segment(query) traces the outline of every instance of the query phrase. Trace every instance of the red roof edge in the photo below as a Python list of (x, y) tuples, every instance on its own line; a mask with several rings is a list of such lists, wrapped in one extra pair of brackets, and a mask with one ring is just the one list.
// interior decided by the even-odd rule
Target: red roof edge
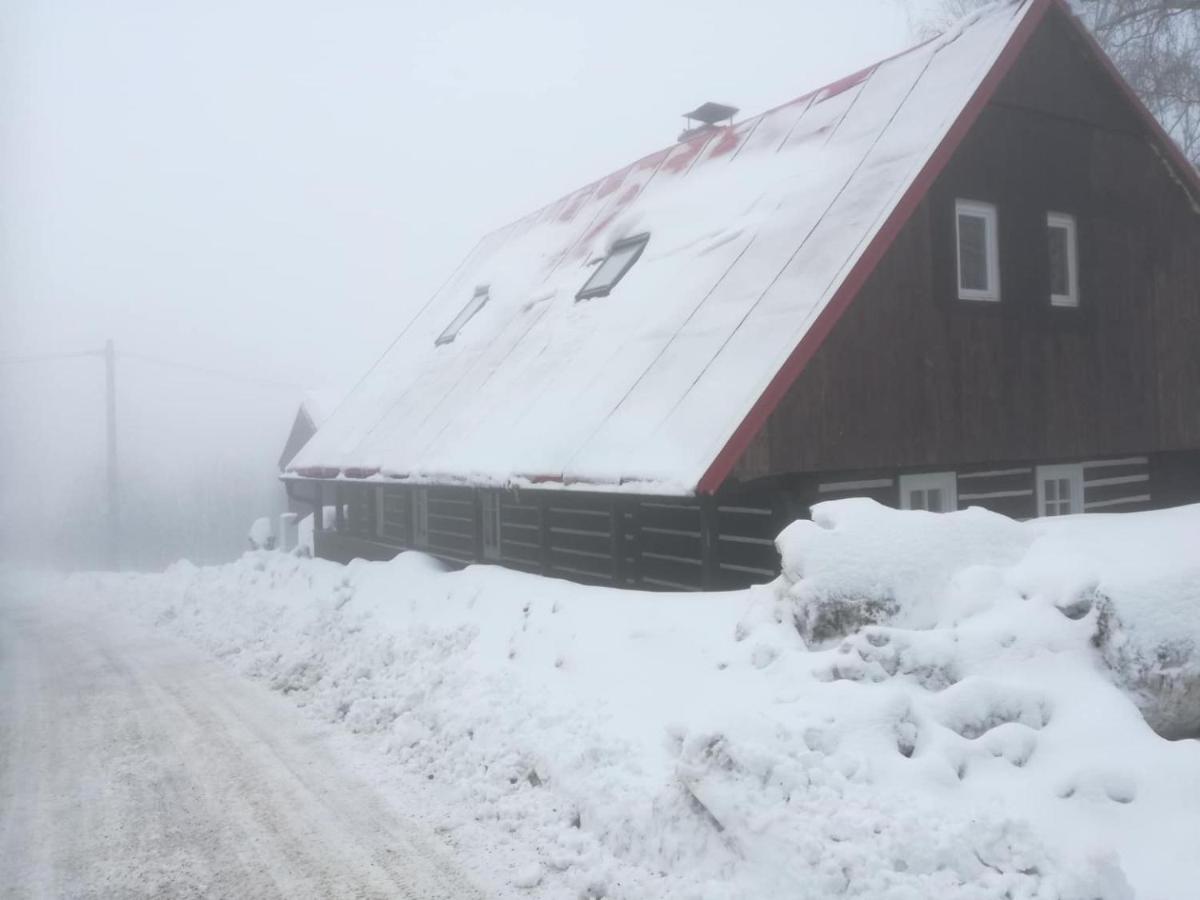
[(1050, 9), (1057, 4), (1065, 4), (1065, 0), (1031, 0), (1031, 7), (995, 62), (944, 137), (839, 287), (700, 479), (696, 487), (699, 494), (714, 494), (796, 380), (881, 260), (976, 121)]
[(294, 473), (301, 477), (313, 479), (330, 479), (335, 478), (340, 474), (340, 470), (336, 467), (320, 466), (309, 466), (307, 467), (300, 467), (289, 470), (289, 473)]
[(347, 467), (343, 472), (344, 477), (351, 479), (360, 479), (369, 478), (379, 473), (380, 471), (379, 467)]
[(540, 474), (528, 474), (518, 475), (517, 478), (526, 480), (533, 484), (565, 484), (564, 478), (561, 475), (542, 473)]

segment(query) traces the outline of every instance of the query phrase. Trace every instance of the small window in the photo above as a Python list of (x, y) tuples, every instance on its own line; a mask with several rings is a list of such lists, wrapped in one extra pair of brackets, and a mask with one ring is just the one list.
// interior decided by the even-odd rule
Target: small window
[(489, 300), (489, 289), (487, 285), (477, 286), (471, 299), (440, 335), (436, 340), (435, 344), (440, 345), (452, 342), (467, 322), (477, 314)]
[(608, 256), (602, 260), (576, 296), (576, 300), (607, 296), (639, 258), (648, 242), (649, 234), (643, 234), (624, 239), (614, 244)]
[(418, 487), (413, 489), (412, 516), (412, 524), (413, 546), (425, 548), (428, 544), (428, 496), (427, 489), (423, 487)]
[(1060, 516), (1083, 512), (1083, 486), (1082, 465), (1067, 465), (1041, 466), (1037, 468), (1037, 483), (1038, 511), (1040, 516)]
[(942, 472), (900, 476), (899, 483), (901, 508), (911, 510), (925, 510), (935, 512), (951, 512), (957, 510), (957, 478), (955, 472)]
[(500, 560), (500, 511), (499, 494), (490, 491), (482, 494), (481, 510), (482, 514), (482, 533), (483, 555), (485, 559)]
[(1077, 234), (1075, 217), (1067, 214), (1051, 212), (1047, 214), (1047, 230), (1051, 302), (1053, 306), (1074, 307), (1079, 305), (1077, 247)]
[(1000, 297), (997, 223), (997, 215), (995, 205), (963, 200), (957, 200), (956, 205), (956, 218), (958, 293), (959, 299), (998, 301)]

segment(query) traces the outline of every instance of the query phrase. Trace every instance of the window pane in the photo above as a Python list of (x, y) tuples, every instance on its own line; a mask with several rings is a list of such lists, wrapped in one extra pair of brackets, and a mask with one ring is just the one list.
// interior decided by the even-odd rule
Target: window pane
[(1058, 497), (1058, 480), (1051, 479), (1044, 482), (1044, 494), (1045, 498), (1048, 503), (1057, 501)]
[(648, 242), (649, 235), (642, 235), (618, 243), (587, 280), (577, 295), (577, 299), (606, 294), (620, 281), (626, 272), (633, 264)]
[(909, 499), (908, 508), (914, 510), (926, 509), (925, 491), (922, 489), (916, 489), (909, 492)]
[(943, 510), (942, 495), (941, 489), (937, 488), (931, 488), (926, 491), (926, 504), (924, 508), (931, 511), (939, 512)]
[(452, 342), (463, 327), (487, 302), (489, 298), (488, 288), (480, 286), (466, 305), (439, 336), (435, 343), (439, 345)]
[(989, 280), (987, 252), (987, 220), (980, 216), (960, 213), (958, 217), (959, 257), (959, 269), (960, 287), (964, 289), (984, 291), (989, 289)]
[(1060, 501), (1064, 508), (1064, 512), (1069, 512), (1070, 502), (1072, 498), (1071, 483), (1069, 479), (1059, 479), (1058, 494)]
[(635, 244), (615, 251), (600, 264), (591, 282), (591, 287), (610, 286), (620, 274), (623, 269), (639, 248)]
[(1060, 226), (1050, 226), (1048, 230), (1051, 294), (1061, 296), (1068, 296), (1072, 294), (1071, 278), (1068, 250), (1069, 234), (1068, 229)]

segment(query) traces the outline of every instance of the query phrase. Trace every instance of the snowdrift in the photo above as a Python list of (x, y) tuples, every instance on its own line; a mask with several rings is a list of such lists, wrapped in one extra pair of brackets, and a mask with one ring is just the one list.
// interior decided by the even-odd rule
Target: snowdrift
[(644, 594), (583, 587), (480, 566), (453, 573), (420, 554), (347, 566), (263, 551), (219, 569), (180, 564), (158, 576), (77, 576), (73, 585), (195, 641), (319, 715), (367, 736), (413, 777), (415, 803), (476, 862), (499, 896), (646, 898), (1060, 898), (1064, 900), (1179, 898), (1200, 882), (1200, 741), (1164, 739), (1198, 733), (1196, 641), (1200, 638), (1200, 508), (1019, 523), (976, 509), (947, 515), (889, 510), (867, 500), (821, 504), (779, 536), (784, 575), (771, 585), (733, 594)]

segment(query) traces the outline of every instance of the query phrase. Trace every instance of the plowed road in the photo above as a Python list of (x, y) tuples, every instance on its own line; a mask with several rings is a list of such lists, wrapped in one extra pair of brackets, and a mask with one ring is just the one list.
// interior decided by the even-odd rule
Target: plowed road
[(396, 801), (373, 789), (333, 747), (332, 737), (262, 686), (240, 679), (183, 645), (74, 606), (35, 608), (0, 596), (0, 897), (7, 898), (362, 898), (470, 898), (482, 896), (446, 857), (434, 839), (406, 820)]

